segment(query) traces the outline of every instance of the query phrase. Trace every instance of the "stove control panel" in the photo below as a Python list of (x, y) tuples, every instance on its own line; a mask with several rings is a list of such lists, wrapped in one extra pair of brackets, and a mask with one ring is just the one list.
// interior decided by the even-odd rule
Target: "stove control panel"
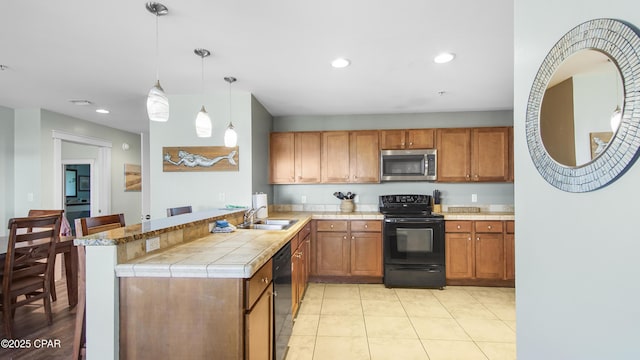
[(431, 206), (431, 195), (384, 195), (379, 197), (379, 206), (386, 206), (400, 204), (413, 204), (424, 205)]

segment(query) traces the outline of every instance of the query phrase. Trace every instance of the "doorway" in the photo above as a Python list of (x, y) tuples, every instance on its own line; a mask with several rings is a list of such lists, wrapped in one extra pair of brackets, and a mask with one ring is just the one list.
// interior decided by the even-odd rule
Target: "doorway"
[(71, 228), (71, 234), (75, 237), (75, 219), (87, 217), (91, 217), (91, 201), (92, 197), (91, 178), (93, 161), (89, 160), (82, 161), (82, 163), (77, 163), (77, 161), (67, 161), (63, 160), (65, 177), (64, 186), (64, 206), (65, 214)]

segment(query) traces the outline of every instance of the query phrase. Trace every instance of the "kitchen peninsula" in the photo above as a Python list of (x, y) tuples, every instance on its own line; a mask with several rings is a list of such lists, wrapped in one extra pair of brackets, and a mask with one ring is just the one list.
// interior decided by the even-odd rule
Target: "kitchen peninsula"
[[(247, 306), (262, 306), (260, 300), (271, 285), (271, 257), (283, 246), (294, 238), (312, 220), (312, 213), (299, 212), (271, 213), (270, 218), (284, 218), (298, 220), (286, 230), (247, 230), (239, 229), (232, 233), (210, 233), (211, 224), (217, 220), (226, 219), (232, 224), (242, 223), (243, 209), (200, 212), (147, 222), (78, 239), (75, 243), (87, 246), (87, 353), (100, 358), (130, 358), (153, 357), (153, 353), (164, 357), (176, 350), (177, 357), (187, 352), (191, 355), (201, 354), (208, 359), (214, 350), (216, 358), (242, 358), (246, 350), (243, 341), (245, 334), (245, 322), (252, 323)], [(365, 219), (381, 219), (380, 213), (336, 214), (319, 216)], [(147, 254), (146, 250), (156, 242), (160, 243), (160, 249)]]

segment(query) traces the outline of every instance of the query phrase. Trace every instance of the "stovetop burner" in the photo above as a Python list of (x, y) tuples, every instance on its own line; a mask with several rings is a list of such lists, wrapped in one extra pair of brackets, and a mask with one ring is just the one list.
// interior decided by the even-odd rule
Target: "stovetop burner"
[(379, 209), (382, 214), (389, 215), (391, 214), (414, 215), (426, 216), (431, 215), (432, 205), (431, 207), (432, 198), (430, 195), (412, 194), (405, 194), (403, 195), (383, 195), (379, 197)]

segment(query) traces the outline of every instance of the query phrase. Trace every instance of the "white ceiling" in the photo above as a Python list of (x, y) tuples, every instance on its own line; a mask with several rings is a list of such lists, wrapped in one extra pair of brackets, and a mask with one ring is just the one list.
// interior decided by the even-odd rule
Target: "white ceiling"
[[(469, 0), (447, 1), (411, 0), (161, 0), (169, 9), (169, 14), (159, 18), (161, 83), (168, 94), (201, 94), (201, 60), (192, 52), (196, 48), (208, 48), (213, 55), (205, 60), (205, 93), (228, 92), (223, 76), (236, 76), (238, 80), (231, 89), (235, 92), (251, 92), (273, 116), (436, 112), (513, 109), (513, 0)], [(156, 70), (155, 41), (155, 16), (146, 10), (144, 1), (114, 0), (100, 2), (93, 0), (73, 0), (57, 1), (22, 0), (2, 2), (0, 14), (0, 64), (8, 66), (0, 75), (0, 106), (15, 108), (40, 108), (134, 132), (146, 131), (148, 127), (145, 104), (148, 91), (155, 81)], [(449, 64), (434, 64), (433, 57), (443, 51), (455, 52), (457, 58)], [(329, 62), (339, 56), (349, 58), (353, 64), (345, 69), (332, 69)], [(94, 106), (75, 106), (69, 99), (88, 99)], [(109, 108), (111, 115), (99, 115), (94, 112), (96, 107)]]

